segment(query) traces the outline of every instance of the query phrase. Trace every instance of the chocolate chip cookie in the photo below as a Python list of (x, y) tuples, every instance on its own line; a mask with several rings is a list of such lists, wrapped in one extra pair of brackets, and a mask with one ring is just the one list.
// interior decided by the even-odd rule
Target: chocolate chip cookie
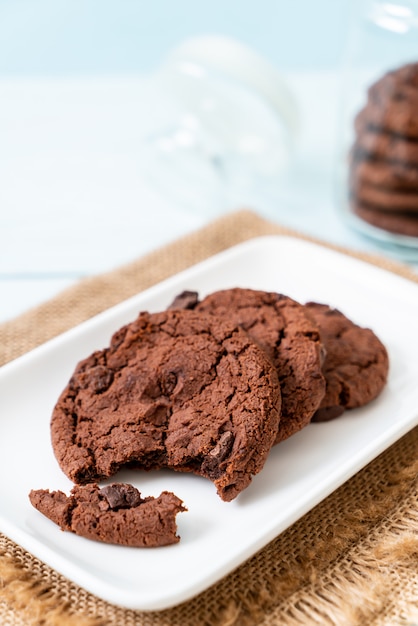
[(386, 163), (398, 163), (414, 167), (418, 167), (418, 142), (411, 141), (404, 137), (383, 132), (376, 132), (369, 129), (365, 129), (357, 136), (353, 149), (354, 154), (372, 161), (382, 161)]
[(418, 139), (418, 118), (416, 112), (418, 104), (418, 63), (411, 63), (386, 73), (383, 77), (370, 86), (368, 93), (368, 116), (372, 127), (382, 129), (390, 133), (404, 136), (414, 140)]
[(398, 211), (409, 214), (415, 214), (415, 218), (418, 219), (418, 190), (405, 192), (398, 190), (393, 191), (387, 188), (381, 188), (365, 183), (359, 183), (356, 187), (356, 194), (359, 203), (367, 206), (371, 206), (382, 211), (389, 211), (394, 212)]
[(369, 97), (376, 98), (381, 98), (386, 96), (386, 94), (392, 95), (398, 93), (399, 89), (407, 87), (413, 89), (418, 89), (418, 63), (412, 62), (388, 71), (370, 86), (368, 91)]
[(318, 324), (325, 347), (326, 353), (323, 369), (326, 380), (326, 392), (317, 411), (313, 417), (313, 421), (326, 421), (342, 414), (345, 410), (363, 406), (377, 397), (384, 387), (387, 381), (389, 365), (388, 355), (385, 347), (371, 329), (359, 327), (338, 310), (324, 304), (310, 302), (305, 305), (308, 312)]
[(393, 163), (382, 161), (375, 161), (364, 158), (353, 159), (351, 170), (351, 177), (350, 182), (352, 187), (357, 188), (360, 184), (376, 187), (380, 190), (390, 190), (406, 192), (417, 192), (418, 186), (418, 167), (411, 166), (407, 164), (397, 163)]
[(410, 213), (405, 213), (398, 211), (383, 211), (358, 203), (352, 202), (352, 209), (353, 213), (369, 224), (380, 229), (394, 233), (412, 237), (418, 237), (418, 215)]
[[(406, 137), (413, 142), (418, 139), (418, 121), (416, 115), (416, 108), (418, 100), (417, 95), (418, 90), (414, 90), (415, 94), (412, 100), (408, 98), (408, 93), (405, 89), (395, 94), (388, 93), (386, 99), (375, 100), (370, 99), (367, 106), (363, 113), (366, 122), (369, 129), (379, 132), (383, 131), (395, 135)], [(411, 89), (409, 94), (412, 95)]]
[(70, 531), (85, 538), (108, 543), (136, 547), (157, 547), (177, 543), (180, 538), (177, 534), (176, 514), (187, 510), (180, 499), (171, 492), (163, 491), (158, 498), (148, 497), (142, 498), (140, 492), (131, 485), (123, 483), (111, 484), (101, 488), (96, 484), (74, 487), (69, 496), (60, 491), (32, 490), (29, 495), (30, 501), (35, 508), (66, 531)]
[(137, 319), (114, 334), (109, 347), (94, 353), (79, 364), (54, 409), (51, 422), (52, 445), (61, 468), (74, 483), (95, 482), (111, 476), (121, 468), (155, 469), (166, 468), (198, 474), (213, 481), (221, 498), (227, 501), (236, 497), (262, 468), (277, 434), (280, 412), (280, 387), (276, 371), (263, 351), (235, 324), (206, 313), (187, 310), (172, 310), (159, 313), (141, 313)]
[(276, 443), (286, 439), (309, 423), (325, 392), (325, 382), (321, 367), (321, 342), (317, 324), (306, 315), (304, 307), (289, 297), (280, 294), (248, 289), (235, 288), (211, 293), (195, 306), (197, 312), (208, 312), (220, 319), (224, 319), (241, 327), (262, 348), (276, 368), (280, 382), (282, 397), (282, 410)]

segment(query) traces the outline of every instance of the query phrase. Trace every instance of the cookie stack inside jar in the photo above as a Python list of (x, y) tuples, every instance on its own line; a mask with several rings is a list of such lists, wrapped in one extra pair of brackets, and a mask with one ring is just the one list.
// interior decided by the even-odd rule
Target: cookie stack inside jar
[(350, 18), (347, 22), (347, 36), (343, 63), (340, 68), (340, 102), (338, 115), (337, 154), (335, 169), (336, 207), (346, 225), (350, 226), (390, 256), (411, 262), (418, 261), (418, 0), (351, 0), (350, 5)]
[(418, 238), (418, 63), (408, 63), (386, 73), (369, 87), (365, 106), (359, 112), (354, 120), (355, 139), (350, 155), (349, 188), (350, 207), (357, 217), (378, 229), (410, 238)]

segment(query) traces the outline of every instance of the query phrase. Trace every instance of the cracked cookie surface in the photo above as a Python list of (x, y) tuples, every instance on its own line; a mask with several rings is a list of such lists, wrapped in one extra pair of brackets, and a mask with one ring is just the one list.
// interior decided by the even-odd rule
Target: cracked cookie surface
[(282, 399), (282, 409), (279, 427), (275, 443), (284, 440), (308, 424), (319, 405), (325, 391), (325, 382), (322, 372), (321, 340), (318, 328), (315, 322), (307, 316), (303, 306), (289, 297), (281, 294), (241, 288), (233, 288), (211, 293), (195, 306), (195, 310), (208, 312), (239, 326), (245, 330), (249, 335), (265, 352), (277, 371), (281, 387)]
[(130, 484), (116, 483), (101, 488), (96, 484), (80, 486), (76, 485), (68, 496), (61, 491), (32, 490), (28, 497), (35, 508), (64, 530), (69, 531), (86, 538), (107, 543), (136, 547), (157, 547), (177, 543), (181, 538), (177, 535), (176, 514), (187, 510), (180, 499), (171, 492), (164, 491), (157, 498), (151, 497), (142, 498), (140, 492)]
[(61, 395), (54, 409), (51, 421), (51, 434), (53, 449), (61, 468), (74, 483), (98, 481), (111, 476), (121, 468), (156, 469), (165, 467), (184, 472), (192, 472), (210, 479), (223, 500), (231, 500), (250, 483), (251, 477), (261, 470), (276, 436), (280, 413), (280, 388), (276, 371), (262, 350), (236, 325), (222, 321), (209, 314), (187, 310), (174, 310), (158, 313), (141, 313), (138, 318), (115, 333), (108, 348), (98, 351), (79, 363), (69, 383)]
[(384, 387), (387, 381), (389, 366), (388, 354), (384, 345), (371, 329), (360, 327), (350, 320), (341, 312), (325, 304), (311, 302), (304, 305), (317, 322), (325, 345), (326, 355), (323, 367), (327, 385), (325, 395), (318, 410), (314, 416), (313, 421), (326, 421), (339, 416), (347, 409), (363, 406), (377, 397)]

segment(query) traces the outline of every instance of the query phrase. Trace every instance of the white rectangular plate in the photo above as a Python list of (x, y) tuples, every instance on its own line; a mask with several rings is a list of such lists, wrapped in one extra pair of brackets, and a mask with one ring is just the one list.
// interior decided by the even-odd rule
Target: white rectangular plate
[[(112, 603), (142, 610), (159, 610), (185, 601), (217, 581), (261, 548), (401, 436), (418, 423), (418, 286), (386, 271), (322, 247), (294, 238), (273, 236), (255, 239), (235, 247), (179, 274), (101, 314), (0, 369), (0, 469), (2, 480), (0, 506), (0, 530), (33, 554), (87, 590)], [(349, 412), (333, 422), (313, 424), (273, 449), (264, 469), (235, 501), (226, 504), (219, 499), (211, 482), (199, 477), (167, 471), (151, 472), (125, 471), (117, 475), (116, 480), (132, 482), (145, 495), (158, 495), (163, 490), (172, 490), (183, 500), (189, 511), (177, 516), (181, 541), (177, 545), (155, 549), (138, 549), (106, 545), (63, 532), (31, 507), (27, 495), (32, 488), (60, 489), (68, 493), (72, 486), (57, 465), (50, 445), (49, 424), (52, 409), (78, 361), (92, 351), (106, 346), (111, 336), (121, 325), (134, 319), (140, 310), (161, 311), (182, 289), (197, 289), (202, 296), (214, 290), (234, 286), (247, 287), (282, 292), (302, 302), (314, 300), (336, 306), (358, 324), (372, 328), (388, 348), (391, 365), (388, 385), (378, 399), (366, 407)]]

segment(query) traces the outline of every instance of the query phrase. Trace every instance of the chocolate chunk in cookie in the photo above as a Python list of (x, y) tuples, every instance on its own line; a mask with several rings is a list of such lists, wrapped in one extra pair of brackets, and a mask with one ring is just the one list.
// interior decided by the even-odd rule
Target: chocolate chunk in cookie
[(107, 543), (136, 547), (156, 547), (177, 543), (180, 538), (177, 534), (176, 514), (187, 510), (180, 499), (172, 493), (164, 491), (158, 498), (148, 497), (142, 498), (140, 492), (131, 485), (123, 483), (108, 485), (102, 488), (95, 484), (74, 487), (69, 496), (60, 491), (32, 490), (29, 495), (30, 501), (35, 508), (64, 530), (69, 531), (86, 538)]
[(347, 318), (343, 313), (324, 304), (310, 302), (305, 305), (308, 312), (317, 321), (326, 350), (326, 355), (323, 367), (326, 380), (326, 392), (318, 410), (313, 417), (313, 421), (326, 421), (343, 413), (345, 409), (350, 409), (363, 406), (377, 397), (384, 387), (387, 381), (389, 365), (388, 355), (385, 347), (372, 330), (358, 326)]
[(168, 308), (168, 310), (172, 310), (181, 309), (183, 310), (188, 309), (194, 309), (198, 301), (198, 293), (195, 291), (185, 290), (176, 296), (173, 301)]
[(234, 288), (212, 293), (206, 297), (197, 305), (195, 310), (208, 312), (243, 328), (248, 334), (265, 352), (277, 370), (282, 392), (282, 411), (276, 443), (285, 439), (308, 424), (319, 405), (325, 392), (325, 381), (322, 373), (321, 362), (322, 355), (320, 335), (316, 323), (306, 313), (304, 307), (289, 297), (280, 294), (248, 289)]
[(74, 483), (97, 481), (115, 474), (119, 468), (158, 469), (163, 467), (204, 476), (213, 481), (221, 498), (230, 501), (242, 491), (262, 468), (277, 434), (280, 411), (280, 387), (276, 370), (262, 350), (237, 326), (207, 313), (185, 310), (173, 310), (160, 313), (141, 313), (138, 318), (115, 333), (108, 348), (96, 352), (79, 364), (54, 409), (51, 422), (52, 443), (56, 457), (62, 469)]

